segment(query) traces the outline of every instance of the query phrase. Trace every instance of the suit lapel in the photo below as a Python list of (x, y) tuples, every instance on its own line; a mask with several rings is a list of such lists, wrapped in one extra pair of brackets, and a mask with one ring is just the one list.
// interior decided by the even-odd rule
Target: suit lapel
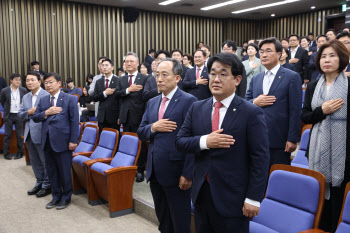
[(128, 81), (128, 77), (130, 76), (126, 75), (122, 77), (121, 79), (121, 83), (122, 89), (126, 88), (125, 89), (129, 87)]
[(256, 97), (262, 94), (263, 94), (263, 78), (264, 80), (265, 70), (261, 75), (257, 77), (257, 93)]
[(117, 84), (117, 77), (116, 76), (112, 76), (110, 85), (108, 86), (111, 88), (115, 88)]
[(282, 66), (281, 66), (276, 74), (273, 82), (269, 90), (268, 95), (272, 95), (284, 77), (284, 71)]
[(64, 95), (61, 91), (60, 93), (57, 100), (56, 105), (56, 107), (62, 107), (63, 105), (63, 101), (65, 96)]
[(204, 66), (202, 72), (200, 76), (206, 78), (208, 77), (208, 71), (206, 66)]
[(139, 76), (141, 76), (139, 72), (135, 78), (134, 84), (141, 85), (140, 80), (141, 82), (141, 77)]
[(180, 102), (181, 98), (179, 97), (181, 97), (181, 93), (179, 87), (177, 90), (170, 101), (168, 105), (164, 114), (163, 119), (167, 119), (171, 114), (171, 113), (176, 105)]
[(239, 106), (242, 100), (236, 95), (235, 96), (232, 101), (226, 113), (222, 123), (221, 128), (225, 130), (224, 131), (230, 128), (231, 124), (234, 122), (240, 111)]

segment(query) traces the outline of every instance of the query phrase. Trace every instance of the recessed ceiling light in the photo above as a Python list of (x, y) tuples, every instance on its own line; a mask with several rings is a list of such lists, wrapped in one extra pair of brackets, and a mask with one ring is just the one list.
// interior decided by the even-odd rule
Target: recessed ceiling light
[(301, 1), (299, 0), (284, 0), (286, 1), (282, 1), (269, 4), (259, 6), (251, 8), (249, 8), (242, 10), (231, 12), (234, 14), (245, 13), (243, 12), (253, 11), (259, 9), (271, 7), (275, 6), (282, 5), (294, 2)]
[(182, 0), (167, 0), (169, 1), (160, 2), (159, 5), (167, 5), (177, 2)]
[(315, 9), (316, 7), (315, 6), (311, 6), (311, 9)]
[(232, 0), (230, 1), (229, 1), (213, 5), (206, 7), (200, 9), (203, 10), (209, 10), (221, 7), (228, 5), (234, 4), (236, 3), (246, 1), (244, 0)]
[(271, 17), (275, 17), (275, 14), (271, 14)]

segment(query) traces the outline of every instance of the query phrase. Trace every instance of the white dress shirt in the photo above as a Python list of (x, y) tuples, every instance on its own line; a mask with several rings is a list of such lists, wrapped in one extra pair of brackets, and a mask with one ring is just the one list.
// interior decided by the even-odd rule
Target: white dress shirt
[[(199, 69), (199, 79), (201, 76), (202, 72), (204, 68), (204, 66), (203, 64), (200, 68), (199, 66), (200, 71)], [(195, 67), (196, 71), (195, 69), (196, 73), (195, 72), (196, 76), (197, 77), (198, 66), (197, 68), (197, 66)], [(197, 80), (196, 81), (196, 85), (198, 85)]]
[[(224, 105), (220, 108), (219, 115), (219, 129), (221, 129), (222, 123), (228, 109), (232, 101), (235, 96), (235, 93), (232, 94), (232, 95), (221, 101), (221, 103)], [(203, 150), (209, 149), (207, 146), (206, 142), (208, 134), (200, 137), (200, 149)], [(248, 198), (246, 198), (245, 201), (247, 203), (257, 207), (260, 207), (260, 202), (252, 200)], [(211, 116), (213, 117), (214, 112), (215, 108), (215, 103), (218, 102), (215, 98), (214, 96), (213, 98), (212, 111)]]
[(293, 59), (294, 58), (299, 47), (299, 46), (298, 44), (297, 49), (296, 47), (293, 51), (291, 47), (291, 49), (290, 54), (291, 52), (291, 58)]
[[(137, 71), (132, 74), (128, 74), (128, 83), (130, 79), (130, 75), (134, 75), (132, 77), (132, 84), (134, 84), (136, 77), (138, 73), (138, 71)], [(128, 89), (130, 88), (127, 88), (126, 91), (126, 95), (130, 93)]]
[(208, 62), (210, 58), (209, 56), (205, 61), (204, 64), (204, 66), (207, 66), (208, 64)]
[(33, 95), (31, 91), (32, 101), (32, 107), (36, 106), (35, 105), (35, 103), (40, 92), (42, 88), (40, 87), (38, 91), (35, 93)]
[[(59, 91), (53, 96), (54, 98), (54, 106), (56, 106), (59, 94), (60, 94), (60, 91)], [(51, 99), (52, 95), (50, 93), (50, 102), (51, 104)]]
[(10, 109), (10, 113), (18, 113), (18, 112), (20, 105), (20, 95), (19, 86), (15, 92), (12, 88), (12, 84), (11, 86), (11, 96)]
[(263, 83), (263, 92), (264, 94), (268, 94), (269, 91), (276, 75), (278, 71), (279, 70), (281, 65), (279, 64), (277, 65), (269, 71), (270, 70), (265, 69)]
[[(109, 77), (105, 77), (105, 80), (109, 80), (108, 84), (108, 88), (110, 86), (112, 77), (113, 77), (113, 72)], [(104, 90), (103, 93), (103, 94), (106, 99), (107, 97), (107, 96)]]

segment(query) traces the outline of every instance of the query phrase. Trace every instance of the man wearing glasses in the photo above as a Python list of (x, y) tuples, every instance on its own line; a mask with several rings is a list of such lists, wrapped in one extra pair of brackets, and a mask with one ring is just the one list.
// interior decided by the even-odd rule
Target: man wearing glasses
[(300, 39), (298, 35), (294, 34), (293, 34), (289, 36), (290, 53), (288, 58), (290, 64), (294, 65), (294, 71), (298, 73), (300, 75), (302, 83), (308, 83), (310, 80), (308, 69), (308, 65), (309, 59), (308, 52), (300, 46), (299, 45)]
[[(348, 31), (344, 31), (340, 33), (336, 38), (337, 39), (344, 44), (347, 49), (350, 55), (350, 33)], [(350, 77), (350, 63), (345, 71), (348, 77)]]
[(300, 119), (302, 103), (302, 86), (299, 74), (291, 70), (286, 69), (279, 64), (279, 59), (282, 52), (282, 45), (276, 38), (272, 37), (262, 41), (259, 46), (260, 59), (262, 64), (267, 69), (252, 78), (245, 99), (262, 108), (265, 114), (265, 118), (268, 128), (269, 133), (270, 167), (274, 164), (290, 164), (290, 154), (296, 149), (300, 131)]

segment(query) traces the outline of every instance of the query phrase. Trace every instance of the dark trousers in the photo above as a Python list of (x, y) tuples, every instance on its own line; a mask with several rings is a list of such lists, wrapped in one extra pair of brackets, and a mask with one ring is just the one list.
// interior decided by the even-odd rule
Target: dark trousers
[[(143, 173), (145, 170), (145, 166), (147, 159), (147, 149), (146, 142), (142, 142), (141, 145), (141, 149), (139, 157), (137, 163), (138, 168), (137, 171), (139, 173)], [(136, 133), (139, 127), (139, 123), (138, 125), (134, 124), (131, 125), (127, 124), (123, 124), (123, 132), (131, 132)]]
[(290, 159), (291, 153), (285, 152), (285, 148), (269, 148), (270, 154), (270, 167), (275, 164), (282, 164), (289, 165), (291, 164), (291, 160)]
[(220, 215), (216, 209), (213, 202), (210, 190), (210, 185), (206, 180), (201, 188), (201, 189), (195, 204), (195, 218), (196, 232), (199, 233), (249, 233), (249, 218), (245, 217), (242, 212), (242, 217), (225, 217)]
[(72, 183), (71, 166), (72, 168), (72, 151), (69, 150), (61, 152), (55, 152), (52, 148), (50, 144), (49, 136), (48, 134), (45, 146), (44, 151), (46, 166), (47, 171), (51, 186), (52, 190), (52, 195), (54, 200), (65, 200), (70, 201), (73, 190)]
[(22, 154), (24, 153), (24, 149), (23, 140), (21, 137), (23, 136), (23, 121), (22, 121), (18, 118), (17, 113), (10, 113), (7, 120), (5, 122), (5, 130), (4, 141), (4, 145), (3, 149), (4, 155), (9, 154), (9, 149), (10, 141), (12, 136), (13, 130), (13, 124), (15, 124), (16, 133), (17, 141), (18, 153)]
[(82, 116), (81, 114), (82, 118), (82, 121), (80, 122), (86, 122), (88, 121), (88, 117), (93, 117), (95, 116), (95, 112), (87, 110), (88, 109), (86, 109), (82, 111)]
[(182, 190), (177, 186), (165, 187), (159, 184), (153, 169), (153, 171), (150, 180), (150, 187), (152, 194), (154, 202), (156, 214), (160, 224), (158, 228), (161, 233), (190, 233), (191, 215), (191, 189), (186, 190)]
[(98, 122), (99, 131), (100, 135), (104, 127), (105, 128), (109, 128), (118, 129), (116, 130), (120, 131), (120, 126), (116, 123), (118, 122), (113, 123), (103, 122)]

